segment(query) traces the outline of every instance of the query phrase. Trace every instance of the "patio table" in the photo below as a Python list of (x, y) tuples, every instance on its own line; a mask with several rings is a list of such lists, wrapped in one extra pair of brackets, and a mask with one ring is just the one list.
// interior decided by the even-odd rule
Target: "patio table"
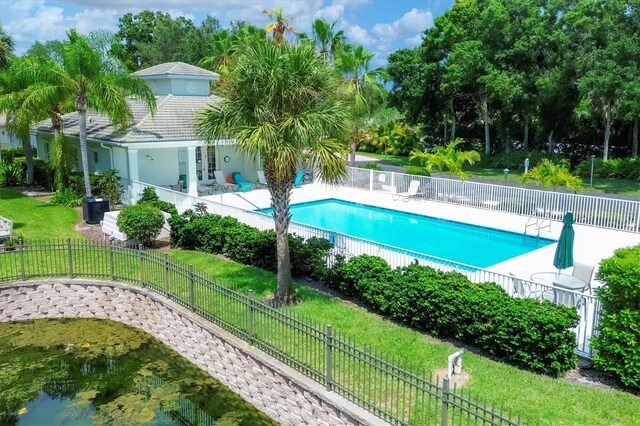
[(573, 291), (583, 291), (588, 285), (586, 282), (579, 278), (571, 275), (564, 274), (560, 274), (556, 272), (539, 272), (531, 275), (531, 280), (538, 283), (549, 285)]

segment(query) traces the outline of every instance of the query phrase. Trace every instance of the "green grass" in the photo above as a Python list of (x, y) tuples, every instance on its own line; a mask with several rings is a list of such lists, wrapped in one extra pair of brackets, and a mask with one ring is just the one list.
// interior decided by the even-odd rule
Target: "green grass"
[[(594, 178), (593, 183), (593, 188), (590, 188), (590, 183), (589, 178), (583, 178), (583, 188), (582, 192), (595, 192), (633, 196), (640, 196), (640, 183), (633, 181), (613, 178), (609, 179), (601, 178)], [(485, 167), (473, 166), (465, 166), (464, 170), (469, 177), (473, 177), (504, 182), (504, 174), (503, 169), (497, 169)], [(408, 157), (377, 154), (362, 152), (357, 153), (361, 155), (381, 160), (388, 165), (403, 167), (410, 166), (420, 166), (416, 160), (410, 162)], [(508, 182), (521, 184), (522, 171), (510, 170), (508, 177)]]
[(13, 230), (14, 236), (22, 236), (28, 240), (33, 240), (71, 238), (79, 238), (82, 236), (74, 230), (74, 226), (79, 220), (79, 215), (77, 211), (66, 207), (50, 205), (34, 198), (26, 196), (14, 190), (0, 188), (0, 215), (13, 221)]

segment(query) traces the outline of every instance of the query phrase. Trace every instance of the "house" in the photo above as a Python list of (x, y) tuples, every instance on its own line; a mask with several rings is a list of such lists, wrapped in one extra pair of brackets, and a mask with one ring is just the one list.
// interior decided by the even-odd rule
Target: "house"
[[(257, 180), (257, 163), (237, 151), (232, 140), (219, 140), (214, 144), (207, 145), (197, 134), (195, 123), (198, 113), (210, 105), (222, 100), (209, 92), (211, 82), (219, 79), (219, 74), (181, 62), (171, 62), (157, 65), (134, 73), (146, 81), (156, 96), (157, 110), (154, 117), (142, 102), (133, 99), (129, 101), (133, 115), (133, 123), (123, 131), (112, 125), (105, 115), (89, 112), (87, 119), (87, 147), (90, 173), (99, 172), (112, 168), (118, 170), (123, 181), (138, 181), (168, 187), (182, 180), (184, 190), (192, 195), (198, 195), (198, 185), (213, 182), (215, 170), (222, 170), (225, 176), (241, 171), (246, 180)], [(54, 136), (47, 121), (43, 121), (36, 128), (34, 134), (40, 159), (48, 160), (49, 144)], [(79, 118), (76, 112), (63, 115), (64, 135), (78, 144), (78, 170), (81, 170), (79, 147)]]
[(0, 114), (0, 149), (13, 148), (17, 148), (22, 147), (21, 142), (14, 136), (10, 134), (6, 127), (6, 114)]

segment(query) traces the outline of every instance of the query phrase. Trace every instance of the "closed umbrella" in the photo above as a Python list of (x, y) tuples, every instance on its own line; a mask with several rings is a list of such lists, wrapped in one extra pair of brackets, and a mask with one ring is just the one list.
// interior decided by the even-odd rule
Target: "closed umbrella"
[(560, 270), (570, 267), (574, 265), (573, 255), (574, 235), (573, 223), (574, 223), (572, 212), (567, 212), (563, 219), (563, 226), (557, 246), (553, 262), (554, 266)]

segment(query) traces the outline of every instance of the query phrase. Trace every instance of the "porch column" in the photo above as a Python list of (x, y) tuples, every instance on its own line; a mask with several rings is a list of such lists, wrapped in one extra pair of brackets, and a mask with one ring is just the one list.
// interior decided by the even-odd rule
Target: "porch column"
[(129, 172), (129, 179), (133, 181), (139, 181), (139, 172), (138, 153), (138, 149), (127, 149), (128, 156)]
[(197, 184), (198, 186), (198, 180), (196, 170), (196, 147), (187, 147), (188, 159), (188, 195), (198, 196)]

